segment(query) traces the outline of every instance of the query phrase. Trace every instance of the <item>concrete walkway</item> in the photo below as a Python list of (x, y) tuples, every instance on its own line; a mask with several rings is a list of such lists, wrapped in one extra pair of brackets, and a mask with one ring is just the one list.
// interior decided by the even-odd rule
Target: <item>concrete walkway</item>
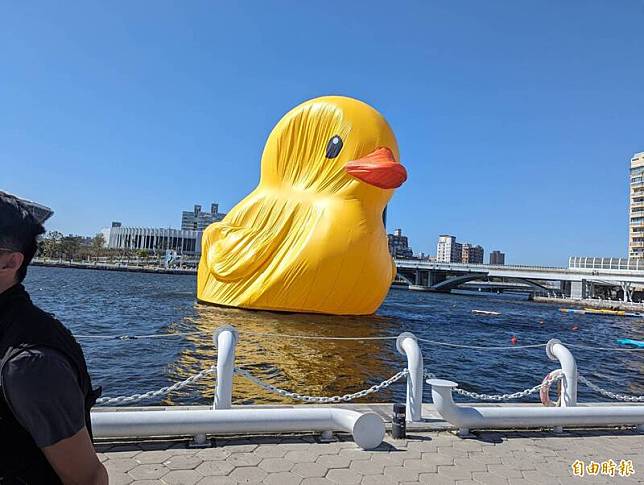
[[(341, 436), (339, 442), (319, 443), (316, 436), (273, 436), (215, 439), (213, 448), (187, 449), (185, 441), (151, 441), (135, 444), (98, 444), (97, 450), (109, 473), (111, 485), (134, 484), (203, 485), (249, 483), (274, 485), (389, 484), (423, 484), (496, 485), (628, 483), (644, 483), (644, 435), (633, 430), (614, 431), (577, 431), (556, 435), (551, 432), (480, 432), (470, 439), (461, 439), (448, 432), (410, 431), (407, 440), (393, 440), (388, 434), (384, 443), (376, 450), (362, 451), (347, 437)], [(583, 477), (573, 476), (573, 466), (583, 469)]]

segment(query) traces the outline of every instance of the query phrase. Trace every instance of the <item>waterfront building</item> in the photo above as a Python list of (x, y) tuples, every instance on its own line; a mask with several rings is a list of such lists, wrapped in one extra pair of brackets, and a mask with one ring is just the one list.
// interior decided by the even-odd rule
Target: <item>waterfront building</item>
[(628, 253), (629, 258), (634, 259), (644, 259), (644, 151), (633, 155), (630, 161), (630, 193), (629, 216), (629, 230)]
[(179, 254), (192, 255), (196, 255), (201, 253), (201, 245), (202, 231), (160, 228), (122, 227), (120, 224), (114, 227), (114, 222), (109, 232), (109, 237), (108, 248), (116, 249), (160, 251), (173, 250)]
[(402, 229), (396, 229), (393, 234), (387, 234), (388, 239), (389, 253), (395, 258), (413, 258), (413, 253), (412, 249), (408, 245), (408, 237), (402, 235)]
[(208, 226), (214, 222), (219, 222), (227, 215), (219, 212), (217, 203), (212, 203), (211, 205), (210, 212), (203, 212), (201, 205), (195, 204), (192, 211), (183, 211), (182, 213), (181, 230), (189, 230), (204, 231)]
[(455, 236), (447, 235), (440, 235), (438, 241), (437, 245), (436, 262), (461, 262), (462, 254), (462, 244), (457, 242)]
[(484, 249), (479, 245), (475, 246), (469, 243), (462, 243), (461, 261), (462, 263), (483, 264), (484, 260)]
[(504, 265), (505, 263), (505, 253), (502, 252), (498, 250), (495, 250), (490, 253), (489, 258), (489, 264), (492, 265)]

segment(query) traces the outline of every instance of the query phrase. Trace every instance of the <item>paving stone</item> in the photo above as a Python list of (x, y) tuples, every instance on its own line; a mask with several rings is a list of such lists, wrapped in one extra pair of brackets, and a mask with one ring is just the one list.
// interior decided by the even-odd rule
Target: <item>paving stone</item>
[(301, 483), (301, 485), (334, 485), (334, 482), (331, 481), (325, 478), (305, 478)]
[(225, 476), (207, 476), (198, 481), (196, 485), (235, 485), (238, 483), (229, 477)]
[(140, 464), (160, 464), (164, 462), (169, 459), (172, 455), (171, 451), (163, 450), (155, 450), (151, 451), (147, 451), (139, 454), (134, 457), (134, 460)]
[(171, 470), (161, 464), (142, 464), (144, 465), (139, 465), (128, 472), (128, 474), (136, 480), (151, 480), (158, 479), (167, 474)]
[(371, 452), (355, 449), (342, 449), (339, 453), (339, 455), (347, 458), (352, 461), (370, 460), (372, 456)]
[(394, 479), (397, 481), (415, 481), (418, 479), (419, 473), (417, 470), (410, 469), (399, 466), (393, 466), (389, 467), (385, 467), (384, 471), (384, 475)]
[(291, 471), (295, 474), (300, 476), (303, 478), (324, 477), (329, 469), (317, 463), (296, 463), (293, 467)]
[(230, 473), (229, 477), (239, 483), (250, 484), (257, 484), (262, 483), (265, 478), (267, 477), (267, 473), (263, 470), (257, 467), (253, 466), (249, 466), (247, 467), (243, 467), (237, 468)]
[(404, 460), (404, 456), (396, 453), (384, 453), (380, 454), (373, 454), (371, 461), (377, 464), (381, 464), (386, 467), (389, 466), (399, 466), (403, 464)]
[(421, 453), (421, 461), (426, 462), (430, 464), (441, 465), (453, 465), (454, 461), (454, 458), (450, 456), (442, 455), (436, 452), (437, 453)]
[(398, 481), (387, 476), (381, 475), (368, 475), (364, 476), (361, 482), (361, 485), (398, 485)]
[(228, 449), (224, 448), (214, 447), (216, 448), (210, 448), (199, 450), (194, 456), (201, 459), (205, 461), (210, 460), (225, 460), (231, 453)]
[(337, 484), (342, 485), (355, 485), (360, 483), (363, 477), (363, 475), (355, 472), (349, 469), (330, 469), (326, 475), (327, 479)]
[(221, 460), (212, 460), (210, 461), (205, 461), (195, 468), (197, 472), (204, 476), (220, 476), (227, 475), (235, 469), (235, 466), (225, 461)]
[(477, 471), (484, 472), (488, 472), (488, 465), (483, 461), (478, 459), (468, 458), (454, 458), (454, 465), (458, 467), (462, 468), (471, 472)]
[(302, 482), (303, 478), (300, 476), (290, 472), (279, 472), (275, 473), (271, 473), (264, 479), (263, 483), (266, 485), (298, 485)]
[(173, 470), (190, 470), (195, 468), (200, 465), (204, 461), (196, 455), (173, 455), (167, 460), (163, 464), (169, 468)]
[(507, 479), (512, 478), (523, 478), (524, 476), (520, 470), (516, 468), (507, 465), (490, 464), (488, 467), (488, 472), (498, 475)]
[(405, 460), (403, 463), (403, 467), (411, 470), (415, 470), (419, 473), (435, 473), (437, 470), (437, 464), (433, 463), (429, 463), (429, 462), (418, 459), (413, 459), (409, 460)]
[(124, 458), (114, 459), (110, 458), (103, 463), (108, 472), (118, 472), (125, 473), (139, 465), (140, 464), (131, 458)]
[(256, 449), (253, 453), (257, 456), (261, 458), (283, 458), (288, 451), (278, 445), (262, 445)]
[(337, 455), (322, 455), (317, 458), (316, 463), (317, 463), (330, 469), (335, 469), (346, 468), (350, 466), (351, 461), (348, 457)]
[(370, 460), (361, 460), (357, 461), (352, 461), (349, 467), (349, 470), (362, 475), (382, 475), (384, 472), (384, 464), (374, 463)]
[(125, 473), (121, 472), (112, 471), (108, 470), (109, 480), (109, 485), (127, 485), (133, 482), (134, 480), (133, 478)]
[(174, 470), (162, 477), (162, 483), (169, 485), (193, 485), (200, 481), (203, 477), (202, 475), (194, 470)]
[(454, 481), (459, 480), (468, 480), (472, 479), (472, 472), (463, 469), (463, 468), (452, 465), (439, 465), (437, 472), (440, 476), (453, 479)]
[(255, 467), (261, 462), (262, 458), (246, 451), (241, 453), (233, 453), (224, 460), (229, 463), (235, 467), (245, 467), (243, 466), (251, 467)]
[(295, 463), (314, 463), (318, 457), (318, 456), (305, 450), (299, 450), (297, 451), (288, 451), (284, 457), (286, 459)]
[(492, 473), (486, 472), (472, 472), (472, 479), (477, 482), (481, 483), (483, 485), (505, 485), (509, 483), (507, 478)]
[(293, 468), (294, 464), (293, 462), (282, 458), (265, 458), (260, 462), (259, 467), (267, 472), (271, 473), (284, 472), (288, 472)]

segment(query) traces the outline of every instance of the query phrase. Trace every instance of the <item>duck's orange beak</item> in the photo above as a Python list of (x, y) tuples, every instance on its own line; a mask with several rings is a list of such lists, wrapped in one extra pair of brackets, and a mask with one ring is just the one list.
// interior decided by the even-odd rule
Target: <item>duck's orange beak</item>
[(384, 189), (392, 189), (400, 186), (407, 180), (407, 172), (404, 166), (396, 161), (391, 150), (385, 147), (380, 147), (364, 157), (347, 163), (345, 167), (346, 172), (352, 176), (368, 184)]

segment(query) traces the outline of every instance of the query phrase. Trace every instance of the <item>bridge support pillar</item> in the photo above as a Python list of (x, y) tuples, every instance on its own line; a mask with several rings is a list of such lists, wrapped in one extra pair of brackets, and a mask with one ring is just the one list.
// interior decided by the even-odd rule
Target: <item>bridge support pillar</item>
[(570, 297), (573, 299), (583, 299), (587, 297), (586, 292), (586, 280), (582, 280), (578, 281), (570, 281)]

